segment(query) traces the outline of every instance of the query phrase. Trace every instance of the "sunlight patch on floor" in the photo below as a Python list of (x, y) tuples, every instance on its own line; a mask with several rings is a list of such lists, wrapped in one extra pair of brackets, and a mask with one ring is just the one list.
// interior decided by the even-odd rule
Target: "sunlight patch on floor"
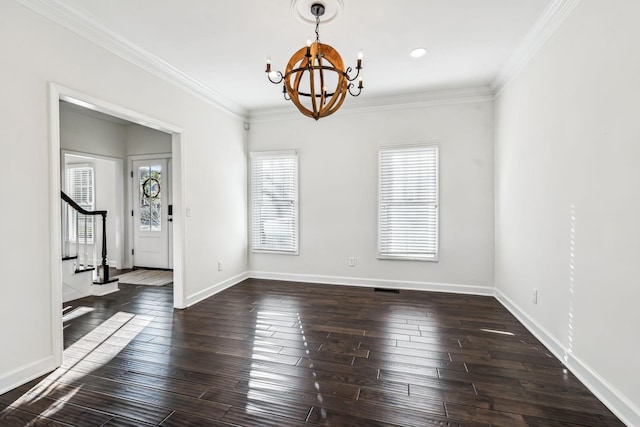
[[(17, 399), (8, 407), (0, 412), (0, 419), (17, 409), (21, 409), (30, 412), (28, 408), (39, 400), (49, 397), (54, 401), (37, 415), (50, 418), (62, 409), (68, 401), (84, 387), (83, 379), (93, 371), (84, 372), (74, 371), (73, 368), (85, 360), (89, 360), (96, 369), (110, 361), (119, 353), (153, 320), (153, 316), (139, 315), (123, 312), (118, 312), (70, 346), (63, 352), (63, 367), (58, 368)], [(94, 308), (80, 307), (64, 316), (65, 322), (91, 312)]]

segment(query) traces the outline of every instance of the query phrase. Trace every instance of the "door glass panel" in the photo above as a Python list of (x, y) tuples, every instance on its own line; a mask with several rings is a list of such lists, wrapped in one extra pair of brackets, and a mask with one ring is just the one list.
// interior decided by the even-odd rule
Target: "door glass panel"
[(146, 166), (139, 167), (138, 173), (140, 188), (140, 196), (139, 201), (140, 205), (140, 218), (139, 229), (142, 231), (161, 231), (162, 181), (162, 169), (160, 165)]

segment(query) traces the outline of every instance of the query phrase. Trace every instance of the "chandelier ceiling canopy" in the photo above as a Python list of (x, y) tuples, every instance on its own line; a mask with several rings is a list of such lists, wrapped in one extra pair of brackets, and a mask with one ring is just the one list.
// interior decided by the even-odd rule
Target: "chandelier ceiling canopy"
[[(283, 84), (282, 91), (286, 100), (291, 100), (301, 113), (316, 120), (331, 115), (341, 107), (348, 93), (353, 96), (359, 96), (363, 87), (363, 83), (360, 73), (362, 66), (362, 51), (358, 55), (355, 73), (351, 67), (345, 68), (343, 60), (337, 50), (327, 44), (320, 43), (319, 29), (320, 17), (324, 15), (326, 10), (325, 5), (319, 2), (314, 2), (310, 8), (311, 13), (315, 19), (315, 42), (308, 40), (307, 45), (295, 52), (288, 62), (284, 73), (271, 70), (271, 59), (267, 57), (266, 72), (269, 81), (275, 84)], [(306, 21), (298, 9), (299, 16)], [(358, 84), (352, 83), (358, 78)], [(334, 13), (330, 20), (336, 18)], [(294, 1), (292, 8), (298, 3)]]

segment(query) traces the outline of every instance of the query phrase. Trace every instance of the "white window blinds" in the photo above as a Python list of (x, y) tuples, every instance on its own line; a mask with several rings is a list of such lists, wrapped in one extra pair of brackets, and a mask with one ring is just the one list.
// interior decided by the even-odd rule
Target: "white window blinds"
[(380, 149), (379, 158), (379, 240), (378, 257), (385, 258), (424, 260), (437, 260), (438, 252), (438, 152), (436, 146), (419, 146), (415, 147), (389, 147)]
[[(74, 165), (67, 168), (66, 191), (69, 196), (79, 205), (86, 210), (91, 211), (95, 209), (95, 199), (94, 170), (92, 166), (78, 166)], [(86, 236), (87, 241), (92, 242), (94, 235), (94, 218), (90, 216), (86, 217), (73, 209), (68, 209), (68, 239), (72, 241), (79, 239), (83, 240)]]
[(293, 151), (280, 152), (251, 153), (251, 228), (252, 250), (297, 254), (298, 250), (298, 164), (297, 153)]

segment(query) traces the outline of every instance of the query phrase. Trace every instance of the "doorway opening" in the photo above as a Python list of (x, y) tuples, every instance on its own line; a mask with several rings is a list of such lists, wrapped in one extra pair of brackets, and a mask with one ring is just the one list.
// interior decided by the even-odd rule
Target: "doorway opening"
[[(122, 120), (168, 134), (170, 139), (171, 173), (170, 179), (172, 213), (171, 220), (172, 237), (169, 241), (171, 255), (169, 264), (173, 271), (173, 308), (184, 308), (186, 302), (184, 287), (184, 241), (183, 236), (184, 212), (182, 167), (183, 149), (182, 129), (174, 125), (59, 85), (50, 83), (50, 181), (51, 227), (52, 231), (51, 246), (51, 281), (52, 311), (51, 334), (54, 345), (54, 353), (58, 366), (62, 360), (62, 314), (60, 308), (62, 304), (62, 277), (63, 237), (61, 228), (62, 218), (60, 193), (62, 189), (61, 176), (64, 170), (60, 140), (61, 118), (60, 105), (61, 101), (83, 108), (88, 111), (106, 115), (116, 120)], [(121, 266), (127, 267), (128, 262), (127, 251), (123, 251)]]

